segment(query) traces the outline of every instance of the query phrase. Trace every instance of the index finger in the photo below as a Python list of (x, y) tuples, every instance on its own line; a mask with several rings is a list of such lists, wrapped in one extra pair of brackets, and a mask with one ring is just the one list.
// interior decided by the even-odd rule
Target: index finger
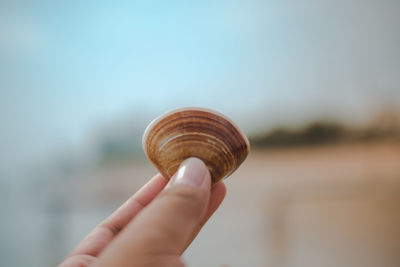
[(95, 228), (70, 254), (70, 256), (77, 255), (86, 255), (97, 256), (120, 231), (147, 205), (151, 202), (166, 185), (168, 182), (161, 174), (157, 174), (113, 213)]

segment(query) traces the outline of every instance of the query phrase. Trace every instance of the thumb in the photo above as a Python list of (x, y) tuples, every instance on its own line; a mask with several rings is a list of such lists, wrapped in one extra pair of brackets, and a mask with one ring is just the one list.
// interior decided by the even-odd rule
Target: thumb
[[(125, 263), (130, 262), (134, 259), (136, 261), (148, 255), (150, 257), (165, 255), (169, 256), (182, 254), (188, 244), (198, 232), (199, 227), (207, 209), (210, 196), (211, 180), (210, 174), (207, 168), (203, 162), (196, 158), (189, 158), (182, 163), (177, 172), (171, 179), (165, 190), (145, 208), (121, 234), (114, 244), (115, 251), (118, 255), (119, 260), (126, 259)], [(148, 261), (150, 258), (142, 260)]]

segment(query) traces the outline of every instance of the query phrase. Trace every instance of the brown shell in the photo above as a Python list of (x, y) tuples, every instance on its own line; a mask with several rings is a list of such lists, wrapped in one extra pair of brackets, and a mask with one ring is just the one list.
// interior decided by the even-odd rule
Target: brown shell
[(213, 184), (233, 173), (246, 158), (250, 149), (249, 141), (239, 128), (230, 120), (223, 115), (209, 109), (197, 108), (185, 108), (172, 111), (162, 115), (151, 122), (145, 131), (142, 142), (144, 151), (150, 160), (165, 178), (169, 179), (174, 175), (182, 161), (190, 157), (196, 157), (202, 160), (206, 165), (211, 173)]

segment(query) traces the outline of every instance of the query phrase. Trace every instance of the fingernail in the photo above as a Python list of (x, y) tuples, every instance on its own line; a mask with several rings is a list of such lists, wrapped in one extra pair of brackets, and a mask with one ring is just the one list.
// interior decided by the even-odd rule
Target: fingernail
[(200, 159), (191, 157), (182, 162), (176, 174), (175, 180), (172, 182), (177, 183), (179, 183), (188, 185), (193, 187), (197, 187), (201, 186), (204, 180), (208, 178), (210, 180), (208, 170), (206, 166)]

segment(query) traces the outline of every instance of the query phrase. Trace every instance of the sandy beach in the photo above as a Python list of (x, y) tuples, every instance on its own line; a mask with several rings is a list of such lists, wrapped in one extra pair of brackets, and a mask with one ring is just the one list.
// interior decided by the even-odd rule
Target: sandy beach
[[(400, 214), (397, 209), (400, 198), (400, 145), (387, 142), (362, 144), (347, 144), (305, 148), (298, 148), (262, 151), (253, 151), (240, 169), (225, 181), (228, 191), (226, 199), (221, 207), (201, 232), (184, 256), (188, 266), (350, 266), (388, 266), (398, 266), (400, 261), (398, 252), (400, 248)], [(66, 254), (85, 234), (142, 185), (155, 173), (155, 169), (146, 161), (137, 161), (133, 163), (122, 163), (109, 165), (70, 180), (61, 187), (57, 185), (60, 195), (73, 191), (75, 196), (67, 198), (68, 211), (66, 215), (69, 222), (64, 228), (69, 231), (62, 249)]]

